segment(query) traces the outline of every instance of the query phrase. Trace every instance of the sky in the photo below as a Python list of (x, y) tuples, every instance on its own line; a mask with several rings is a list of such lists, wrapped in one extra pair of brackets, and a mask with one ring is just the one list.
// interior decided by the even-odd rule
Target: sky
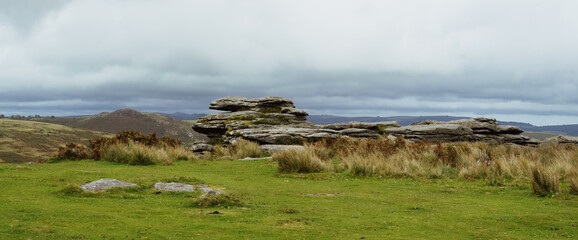
[(578, 124), (578, 1), (572, 0), (438, 0), (434, 1), (404, 0), (274, 0), (0, 0), (0, 114), (68, 116), (109, 112), (122, 108), (132, 108), (146, 112), (208, 113), (210, 101), (227, 96), (257, 97), (278, 96), (292, 99), (297, 107), (310, 113), (346, 116), (418, 116), (441, 115), (496, 118), (502, 121), (519, 121), (537, 125)]

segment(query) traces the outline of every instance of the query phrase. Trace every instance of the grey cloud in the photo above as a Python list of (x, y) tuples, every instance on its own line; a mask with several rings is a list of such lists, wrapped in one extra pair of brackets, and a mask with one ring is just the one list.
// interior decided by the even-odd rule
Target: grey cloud
[(135, 1), (93, 0), (41, 1), (29, 9), (30, 1), (0, 1), (0, 45), (0, 113), (48, 110), (61, 113), (112, 110), (123, 106), (152, 111), (206, 111), (210, 100), (229, 95), (252, 97), (275, 95), (292, 98), (298, 106), (314, 113), (383, 115), (388, 114), (449, 114), (554, 115), (578, 121), (578, 115), (572, 106), (577, 103), (578, 51), (574, 46), (577, 41), (578, 4), (574, 1), (434, 1), (265, 1), (201, 0)]

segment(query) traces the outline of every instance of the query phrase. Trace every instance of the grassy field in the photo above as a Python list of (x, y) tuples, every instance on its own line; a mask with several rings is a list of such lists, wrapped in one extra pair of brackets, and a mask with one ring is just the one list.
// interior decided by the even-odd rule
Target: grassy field
[[(280, 239), (532, 239), (563, 238), (576, 239), (578, 235), (578, 196), (568, 194), (565, 190), (551, 197), (539, 197), (534, 195), (529, 182), (492, 186), (485, 179), (470, 180), (462, 178), (398, 178), (358, 177), (346, 172), (327, 172), (304, 174), (295, 173), (279, 174), (276, 163), (270, 160), (248, 161), (217, 161), (196, 160), (178, 162), (170, 166), (133, 166), (101, 161), (76, 161), (47, 164), (0, 164), (0, 184), (5, 187), (0, 193), (0, 236), (4, 239)], [(197, 178), (214, 188), (223, 190), (241, 199), (243, 206), (226, 208), (222, 207), (196, 208), (190, 204), (200, 193), (156, 193), (151, 187), (154, 183), (176, 177)], [(67, 186), (76, 186), (103, 178), (112, 178), (140, 184), (136, 190), (116, 190), (90, 196), (63, 194)], [(216, 210), (223, 214), (208, 214)]]
[(21, 120), (0, 119), (0, 162), (33, 162), (38, 161), (40, 157), (45, 159), (54, 155), (58, 152), (59, 146), (63, 146), (67, 143), (71, 142), (88, 144), (88, 140), (98, 137), (113, 135), (106, 133), (68, 127), (62, 125), (38, 122)]

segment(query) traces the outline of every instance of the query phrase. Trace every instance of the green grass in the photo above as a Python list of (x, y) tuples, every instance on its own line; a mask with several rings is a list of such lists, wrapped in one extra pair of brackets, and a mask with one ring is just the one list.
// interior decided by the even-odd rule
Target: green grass
[[(346, 173), (278, 174), (276, 162), (261, 160), (256, 161), (180, 161), (171, 166), (133, 166), (101, 161), (79, 161), (48, 164), (0, 164), (0, 185), (4, 186), (0, 194), (0, 235), (4, 239), (214, 239), (479, 239), (513, 239), (578, 238), (578, 196), (564, 192), (547, 198), (535, 196), (530, 184), (501, 187), (490, 187), (485, 180), (400, 178), (379, 178), (355, 177)], [(182, 179), (209, 184), (213, 188), (225, 191), (239, 199), (239, 206), (199, 208), (192, 207), (194, 201), (201, 193), (158, 193), (150, 187), (156, 182), (167, 179)], [(139, 187), (126, 190), (117, 189), (97, 194), (77, 194), (73, 187), (102, 178), (113, 178), (138, 184)], [(223, 214), (207, 214), (216, 210)]]

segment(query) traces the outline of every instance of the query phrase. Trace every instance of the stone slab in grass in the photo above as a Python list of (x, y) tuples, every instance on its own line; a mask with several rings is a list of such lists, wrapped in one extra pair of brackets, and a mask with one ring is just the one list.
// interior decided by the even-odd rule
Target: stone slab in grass
[(124, 182), (120, 181), (116, 179), (100, 179), (80, 186), (80, 188), (86, 191), (95, 192), (104, 191), (111, 188), (117, 187), (122, 188), (138, 186), (136, 184)]
[(195, 188), (194, 185), (182, 183), (174, 182), (166, 183), (158, 182), (160, 183), (155, 183), (154, 187), (156, 190), (167, 191), (182, 191), (193, 192)]

